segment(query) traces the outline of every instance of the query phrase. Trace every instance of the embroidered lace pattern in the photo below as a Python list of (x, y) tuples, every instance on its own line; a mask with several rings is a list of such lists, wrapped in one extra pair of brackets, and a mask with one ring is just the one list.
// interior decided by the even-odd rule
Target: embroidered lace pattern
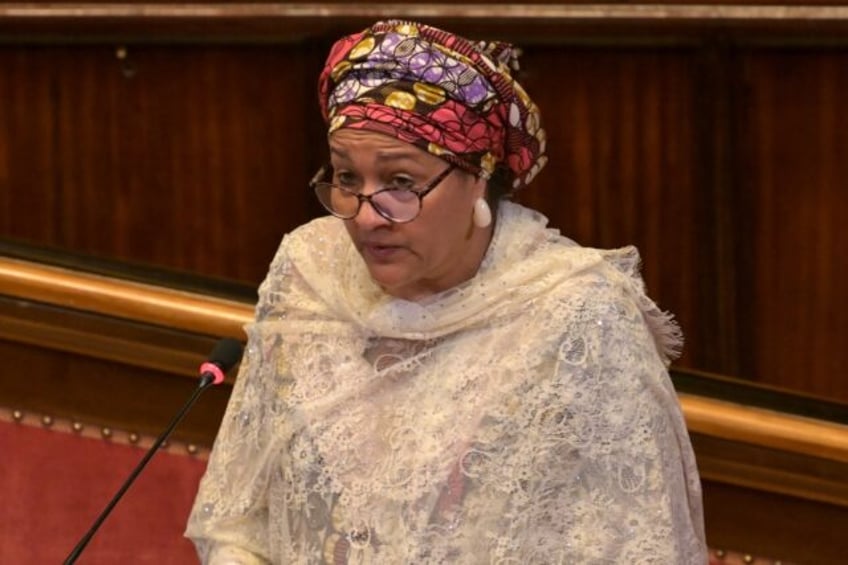
[(260, 290), (256, 322), (249, 326), (247, 351), (186, 531), (206, 564), (449, 563), (453, 564), (604, 563), (704, 564), (707, 560), (698, 476), (686, 429), (665, 367), (681, 341), (675, 324), (644, 295), (635, 248), (604, 252), (580, 247), (547, 228), (543, 216), (515, 204), (503, 203), (491, 247), (475, 279), (420, 304), (390, 298), (374, 285), (338, 219), (322, 217), (285, 237)]

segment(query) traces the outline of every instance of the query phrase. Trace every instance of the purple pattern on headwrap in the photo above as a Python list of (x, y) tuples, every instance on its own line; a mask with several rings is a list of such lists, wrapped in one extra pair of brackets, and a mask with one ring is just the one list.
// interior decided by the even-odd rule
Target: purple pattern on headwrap
[(505, 62), (514, 51), (505, 44), (474, 44), (460, 37), (429, 26), (408, 22), (391, 21), (378, 23), (360, 33), (342, 38), (333, 47), (319, 81), (321, 107), (332, 131), (341, 127), (367, 129), (391, 135), (438, 155), (475, 174), (490, 175), (498, 162), (512, 170), (515, 178), (513, 189), (526, 185), (544, 164), (545, 134), (541, 127), (537, 108), (513, 79)]

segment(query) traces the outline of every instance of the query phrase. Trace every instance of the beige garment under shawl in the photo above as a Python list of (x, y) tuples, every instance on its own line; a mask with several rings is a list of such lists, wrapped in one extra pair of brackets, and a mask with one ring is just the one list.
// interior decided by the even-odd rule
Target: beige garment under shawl
[(249, 346), (187, 528), (204, 563), (225, 564), (373, 564), (439, 563), (462, 564), (706, 564), (700, 484), (686, 428), (665, 367), (681, 341), (676, 326), (644, 295), (635, 248), (606, 252), (582, 248), (550, 229), (540, 214), (508, 202), (501, 206), (495, 235), (478, 274), (468, 282), (419, 304), (392, 298), (376, 287), (338, 219), (322, 217), (285, 237), (260, 292), (256, 322), (248, 326)]

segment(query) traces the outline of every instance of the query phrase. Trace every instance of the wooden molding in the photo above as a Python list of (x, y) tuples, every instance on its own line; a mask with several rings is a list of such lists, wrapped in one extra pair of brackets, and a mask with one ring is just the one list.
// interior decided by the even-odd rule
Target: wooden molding
[(848, 28), (848, 5), (820, 3), (814, 5), (798, 2), (775, 5), (755, 1), (735, 4), (708, 1), (698, 3), (666, 2), (640, 3), (613, 2), (587, 3), (500, 3), (495, 10), (490, 3), (474, 2), (455, 3), (437, 2), (297, 2), (293, 3), (235, 2), (16, 2), (0, 5), (0, 37), (46, 38), (51, 40), (61, 37), (79, 41), (122, 38), (147, 39), (254, 41), (294, 41), (311, 36), (333, 35), (380, 19), (395, 18), (445, 22), (476, 28), (499, 30), (499, 35), (517, 33), (528, 41), (541, 40), (548, 41), (614, 31), (647, 31), (651, 33), (684, 30), (690, 33), (700, 33), (706, 29), (753, 30), (782, 33), (796, 31), (806, 35), (812, 30), (838, 31)]
[(13, 2), (0, 6), (0, 17), (27, 19), (101, 18), (144, 19), (226, 19), (234, 21), (248, 19), (309, 19), (405, 17), (427, 19), (434, 18), (500, 21), (514, 23), (538, 20), (575, 21), (608, 20), (643, 21), (682, 21), (691, 20), (731, 22), (758, 21), (848, 21), (848, 6), (836, 4), (788, 2), (777, 4), (750, 2), (728, 3), (706, 2), (695, 3), (669, 2), (637, 3), (504, 3), (493, 10), (491, 3), (399, 2), (346, 3), (336, 2), (267, 3), (255, 2), (193, 2), (187, 3), (159, 2)]
[[(182, 330), (208, 336), (229, 336), (244, 340), (242, 326), (252, 320), (252, 308), (249, 304), (80, 272), (13, 259), (0, 257), (0, 293), (59, 307), (168, 328)], [(680, 401), (690, 431), (720, 438), (841, 462), (848, 462), (848, 426), (733, 403), (700, 396), (680, 394)], [(33, 323), (20, 320), (3, 337), (51, 347), (64, 344), (63, 348), (82, 354), (86, 348), (97, 346), (93, 355), (102, 358), (109, 351), (115, 351), (108, 335), (104, 341), (73, 340), (69, 329), (46, 328), (44, 322)], [(154, 366), (161, 369), (171, 361), (167, 358)]]
[(226, 336), (245, 339), (242, 326), (252, 320), (252, 306), (244, 303), (199, 295), (167, 288), (131, 282), (13, 259), (0, 257), (0, 293), (67, 308), (85, 311), (213, 336)]
[(57, 351), (191, 378), (197, 378), (199, 365), (214, 345), (214, 337), (190, 334), (159, 326), (155, 326), (34, 302), (0, 296), (0, 339), (11, 342), (33, 346), (52, 351)]
[(813, 501), (848, 508), (848, 484), (844, 479), (848, 464), (827, 462), (823, 466), (820, 461), (818, 467), (825, 467), (829, 472), (825, 473), (811, 464), (813, 458), (800, 456), (793, 457), (808, 464), (806, 468), (800, 465), (793, 467), (786, 465), (780, 452), (762, 453), (766, 450), (744, 446), (733, 442), (723, 442), (723, 449), (718, 453), (711, 444), (717, 441), (713, 437), (706, 440), (694, 433), (692, 437), (700, 478), (704, 481), (711, 481)]
[[(18, 410), (0, 410), (0, 424), (14, 424), (27, 427), (48, 429), (55, 432), (69, 434), (90, 439), (97, 439), (114, 444), (136, 447), (141, 450), (149, 449), (158, 438), (156, 435), (139, 433), (131, 430), (117, 429), (62, 417), (56, 417), (25, 412)], [(166, 451), (174, 455), (187, 456), (202, 460), (207, 460), (211, 449), (211, 441), (201, 444), (181, 440), (172, 436), (160, 446), (160, 450)]]
[(688, 394), (679, 394), (681, 405), (690, 431), (710, 436), (802, 454), (842, 462), (848, 462), (848, 426), (781, 413)]

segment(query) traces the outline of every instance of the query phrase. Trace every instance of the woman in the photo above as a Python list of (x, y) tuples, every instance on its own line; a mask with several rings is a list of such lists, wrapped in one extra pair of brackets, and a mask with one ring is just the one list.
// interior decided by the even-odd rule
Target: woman
[(248, 327), (249, 346), (186, 532), (207, 563), (706, 563), (699, 482), (690, 443), (665, 366), (681, 342), (676, 326), (644, 295), (635, 249), (605, 252), (580, 247), (548, 228), (542, 215), (500, 198), (526, 185), (544, 164), (545, 137), (536, 107), (511, 76), (512, 49), (504, 44), (477, 44), (427, 25), (385, 21), (335, 43), (319, 81), (321, 106), (328, 123), (331, 164), (312, 183), (317, 196), (333, 217), (317, 219), (286, 236), (261, 288), (256, 322)]

